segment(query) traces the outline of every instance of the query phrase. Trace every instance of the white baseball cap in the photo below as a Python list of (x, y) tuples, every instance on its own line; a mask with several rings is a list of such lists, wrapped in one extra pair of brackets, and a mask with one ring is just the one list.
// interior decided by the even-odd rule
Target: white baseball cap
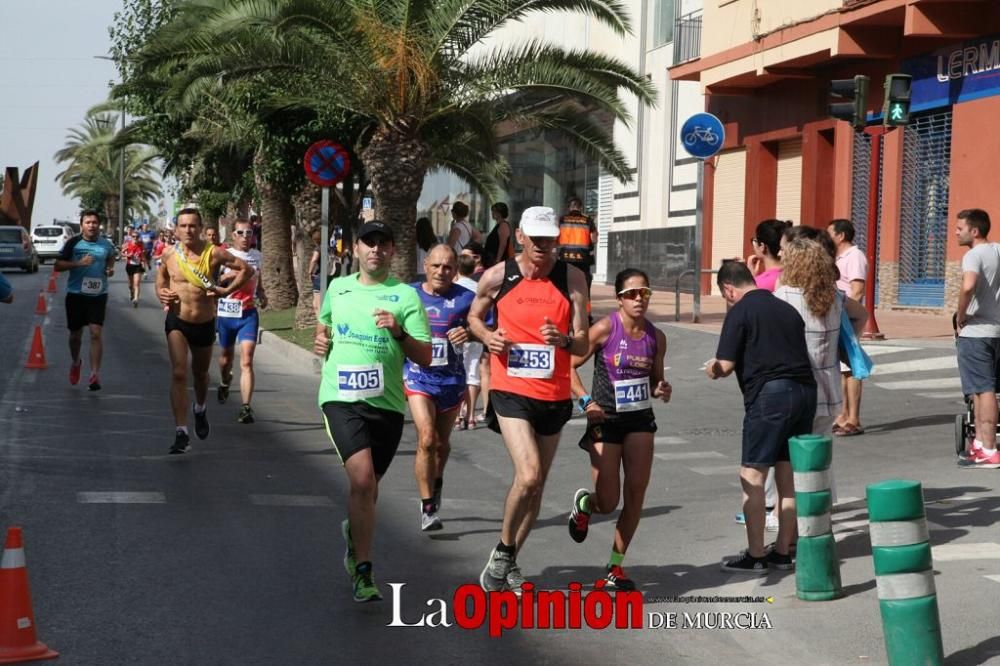
[(558, 237), (560, 233), (559, 226), (555, 211), (552, 208), (543, 206), (536, 206), (525, 209), (521, 215), (519, 227), (524, 234), (531, 237)]

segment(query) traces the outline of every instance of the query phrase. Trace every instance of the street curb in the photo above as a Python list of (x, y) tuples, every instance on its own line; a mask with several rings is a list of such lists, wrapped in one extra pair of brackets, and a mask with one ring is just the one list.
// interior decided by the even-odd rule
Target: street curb
[(263, 330), (260, 333), (260, 345), (292, 362), (295, 366), (312, 368), (313, 374), (317, 375), (321, 374), (321, 361), (319, 357), (295, 344), (284, 339), (271, 331)]

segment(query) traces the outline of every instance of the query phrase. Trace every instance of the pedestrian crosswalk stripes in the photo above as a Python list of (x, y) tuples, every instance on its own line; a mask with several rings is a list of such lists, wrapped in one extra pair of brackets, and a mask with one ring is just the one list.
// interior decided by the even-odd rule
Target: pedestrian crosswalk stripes
[(874, 385), (880, 388), (891, 390), (943, 389), (960, 388), (961, 384), (959, 377), (956, 376), (952, 377), (945, 377), (922, 379), (901, 380), (895, 381), (881, 382), (875, 381)]
[(908, 372), (937, 370), (957, 368), (957, 356), (944, 356), (879, 364), (877, 363), (874, 369), (873, 375), (877, 378), (884, 375)]
[(957, 369), (957, 358), (954, 346), (928, 347), (879, 345), (864, 345), (865, 351), (874, 358), (873, 374), (868, 383), (875, 388), (893, 391), (922, 391), (919, 396), (933, 399), (950, 399), (962, 397)]
[(77, 492), (77, 502), (85, 504), (162, 504), (166, 502), (166, 496), (161, 492), (103, 491)]

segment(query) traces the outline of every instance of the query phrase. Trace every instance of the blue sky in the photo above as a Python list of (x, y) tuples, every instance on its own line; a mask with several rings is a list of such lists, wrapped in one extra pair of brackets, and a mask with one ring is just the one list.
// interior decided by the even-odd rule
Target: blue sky
[(106, 98), (110, 84), (118, 76), (112, 62), (93, 58), (107, 55), (110, 42), (108, 30), (115, 12), (121, 8), (123, 0), (0, 0), (0, 24), (4, 40), (0, 49), (0, 66), (3, 95), (0, 104), (0, 166), (16, 166), (23, 169), (39, 161), (39, 179), (33, 218), (34, 224), (51, 222), (53, 218), (75, 217), (79, 208), (78, 203), (63, 196), (54, 178), (62, 169), (53, 162), (53, 154), (65, 144), (68, 129), (81, 123), (87, 110)]

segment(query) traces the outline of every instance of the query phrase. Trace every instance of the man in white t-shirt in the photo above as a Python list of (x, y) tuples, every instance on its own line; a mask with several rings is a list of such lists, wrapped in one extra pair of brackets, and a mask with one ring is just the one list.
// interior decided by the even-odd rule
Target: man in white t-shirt
[[(853, 223), (846, 219), (835, 219), (827, 226), (827, 232), (837, 247), (836, 265), (840, 275), (837, 286), (846, 296), (860, 303), (864, 303), (866, 281), (868, 270), (868, 262), (864, 252), (854, 245), (855, 229)], [(863, 434), (864, 430), (860, 423), (860, 405), (862, 394), (862, 382), (852, 376), (849, 366), (841, 363), (843, 402), (843, 410), (835, 420), (833, 431), (836, 436), (851, 436)]]
[(997, 389), (1000, 384), (1000, 244), (990, 242), (986, 239), (990, 229), (989, 215), (982, 209), (966, 209), (957, 214), (956, 234), (959, 245), (970, 248), (962, 260), (962, 283), (958, 300), (956, 316), (958, 363), (963, 393), (974, 400), (976, 436), (974, 443), (961, 464), (991, 469), (1000, 468), (1000, 454), (996, 447), (996, 432), (998, 412), (996, 399)]

